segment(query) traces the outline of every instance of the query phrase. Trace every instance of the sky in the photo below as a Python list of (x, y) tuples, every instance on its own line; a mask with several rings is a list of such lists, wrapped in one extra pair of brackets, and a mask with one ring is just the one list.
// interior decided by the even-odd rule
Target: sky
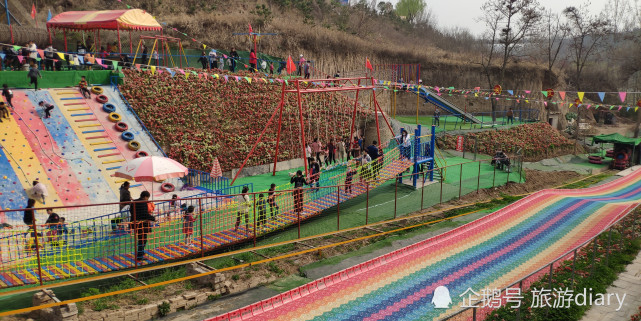
[[(439, 27), (448, 29), (456, 26), (468, 29), (473, 34), (480, 35), (486, 26), (483, 23), (478, 21), (481, 13), (480, 6), (487, 1), (483, 0), (425, 0), (432, 13), (436, 20)], [(589, 0), (539, 0), (539, 3), (543, 6), (559, 13), (568, 6), (574, 6), (578, 7)], [(590, 0), (591, 4), (589, 8), (592, 14), (597, 14), (603, 11), (609, 0)], [(387, 0), (395, 4), (399, 0)]]

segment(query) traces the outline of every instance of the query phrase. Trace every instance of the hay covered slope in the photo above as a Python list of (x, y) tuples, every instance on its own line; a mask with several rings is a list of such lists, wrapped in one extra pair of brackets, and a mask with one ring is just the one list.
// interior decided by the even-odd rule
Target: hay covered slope
[[(249, 73), (238, 73), (225, 78), (223, 74), (218, 78), (191, 75), (187, 77), (178, 73), (173, 77), (167, 73), (152, 75), (146, 72), (126, 71), (125, 81), (120, 89), (151, 133), (169, 156), (194, 169), (210, 171), (213, 157), (218, 157), (224, 172), (239, 167), (263, 129), (280, 101), (282, 83), (265, 81)], [(306, 95), (304, 102), (305, 137), (309, 141), (315, 136), (325, 143), (331, 138), (341, 137), (349, 134), (349, 125), (351, 121), (351, 112), (347, 97), (335, 94)], [(299, 114), (294, 95), (288, 95), (288, 101), (284, 108), (279, 160), (286, 160), (301, 157), (300, 144)], [(272, 124), (267, 130), (264, 137), (246, 166), (266, 164), (273, 161), (276, 144), (277, 124)], [(252, 78), (250, 84), (244, 77)], [(234, 76), (240, 76), (239, 82)]]

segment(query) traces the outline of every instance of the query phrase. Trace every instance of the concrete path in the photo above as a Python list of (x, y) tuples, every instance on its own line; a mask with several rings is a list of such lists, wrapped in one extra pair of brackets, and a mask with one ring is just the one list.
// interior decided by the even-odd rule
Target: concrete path
[(641, 305), (641, 252), (635, 260), (627, 266), (625, 271), (621, 273), (616, 281), (607, 289), (607, 293), (617, 294), (621, 295), (626, 294), (624, 302), (619, 311), (616, 311), (619, 307), (616, 301), (611, 305), (595, 306), (589, 309), (585, 316), (580, 320), (587, 321), (620, 320), (625, 321), (630, 320), (632, 315), (638, 313)]

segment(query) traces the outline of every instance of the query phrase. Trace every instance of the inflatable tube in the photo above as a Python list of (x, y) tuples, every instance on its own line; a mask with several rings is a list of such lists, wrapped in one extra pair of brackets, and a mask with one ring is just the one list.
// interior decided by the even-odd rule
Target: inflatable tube
[(143, 151), (139, 151), (135, 154), (135, 158), (145, 157), (149, 156), (147, 152)]
[(103, 93), (103, 88), (95, 86), (91, 88), (91, 92), (95, 94), (100, 95)]
[(127, 146), (130, 150), (135, 151), (139, 150), (141, 146), (139, 142), (132, 140), (131, 142), (130, 140)]
[(589, 163), (596, 164), (601, 164), (603, 163), (602, 160), (598, 159), (589, 159)]
[(104, 95), (100, 95), (96, 96), (96, 101), (100, 103), (106, 103), (108, 101), (108, 97)]
[(124, 131), (128, 130), (128, 125), (126, 123), (122, 122), (119, 122), (114, 125), (115, 129), (120, 132), (124, 132)]
[(110, 103), (105, 103), (102, 108), (103, 110), (104, 111), (108, 113), (112, 113), (116, 111), (116, 106)]
[(596, 160), (601, 161), (602, 159), (602, 157), (598, 156), (597, 156), (591, 155), (593, 156), (588, 156), (588, 159), (591, 160)]
[(121, 137), (123, 140), (128, 142), (133, 141), (134, 137), (134, 134), (128, 131), (124, 131), (121, 135)]
[(121, 121), (122, 119), (121, 115), (120, 115), (117, 113), (111, 113), (108, 115), (108, 119), (112, 122), (117, 123)]
[(171, 192), (175, 190), (175, 186), (173, 184), (169, 183), (163, 183), (161, 186), (161, 191), (165, 192), (166, 193)]

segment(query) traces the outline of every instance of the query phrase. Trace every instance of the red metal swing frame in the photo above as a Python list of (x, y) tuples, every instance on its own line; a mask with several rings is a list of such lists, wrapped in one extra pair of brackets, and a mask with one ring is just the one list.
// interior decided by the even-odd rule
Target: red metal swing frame
[[(278, 128), (276, 144), (276, 152), (274, 157), (273, 170), (273, 175), (275, 175), (278, 159), (282, 125), (282, 116), (284, 107), (286, 102), (287, 94), (296, 94), (299, 113), (300, 131), (301, 155), (305, 155), (305, 145), (306, 147), (303, 113), (303, 108), (302, 95), (333, 92), (343, 92), (356, 91), (355, 95), (350, 132), (350, 141), (353, 139), (357, 109), (359, 104), (358, 98), (361, 91), (367, 91), (371, 90), (374, 103), (377, 134), (379, 145), (380, 143), (380, 127), (378, 119), (378, 112), (382, 115), (392, 135), (394, 134), (393, 130), (387, 118), (383, 112), (376, 98), (375, 85), (375, 81), (372, 76), (366, 77), (327, 79), (297, 79), (293, 81), (295, 84), (295, 89), (287, 89), (287, 84), (283, 82), (281, 94), (281, 100), (277, 107), (274, 109), (270, 118), (231, 182), (230, 185), (234, 185), (233, 184), (251, 156), (252, 156), (257, 146), (262, 140), (265, 133), (278, 113)], [(305, 173), (307, 176), (308, 165), (307, 158), (303, 156), (305, 168)]]

